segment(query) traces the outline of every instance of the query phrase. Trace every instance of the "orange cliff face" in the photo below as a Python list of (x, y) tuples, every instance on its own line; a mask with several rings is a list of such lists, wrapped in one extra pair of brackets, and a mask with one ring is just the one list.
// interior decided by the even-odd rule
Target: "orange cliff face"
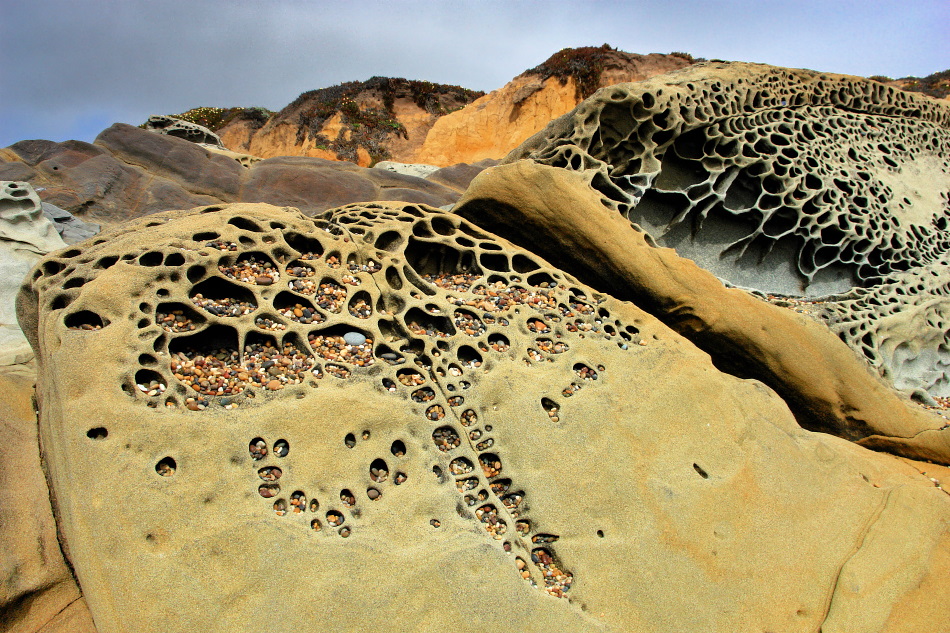
[(374, 78), (366, 82), (353, 82), (306, 93), (265, 122), (236, 118), (216, 132), (229, 150), (264, 158), (280, 156), (304, 156), (351, 161), (365, 167), (384, 160), (445, 166), (501, 158), (554, 119), (568, 112), (598, 88), (624, 82), (639, 81), (693, 64), (691, 56), (683, 54), (636, 55), (604, 46), (561, 50), (542, 64), (514, 78), (503, 87), (487, 95), (456, 87), (402, 79)]
[(305, 93), (261, 126), (255, 122), (236, 119), (217, 131), (223, 143), (229, 149), (264, 158), (280, 156), (308, 156), (337, 160), (348, 160), (365, 167), (381, 160), (411, 161), (421, 146), (434, 122), (443, 114), (459, 109), (483, 94), (456, 86), (449, 86), (420, 81), (375, 77), (365, 82), (351, 82), (328, 88)]
[[(439, 118), (432, 127), (420, 149), (410, 162), (445, 166), (461, 162), (472, 163), (487, 158), (500, 159), (554, 119), (572, 110), (587, 96), (575, 76), (551, 74), (546, 79), (543, 65), (517, 76), (503, 87), (484, 96), (458, 111)], [(595, 77), (581, 77), (581, 83), (586, 81), (598, 88), (625, 82), (639, 81), (688, 66), (694, 62), (686, 56), (657, 54), (639, 55), (610, 50), (592, 49), (604, 53)], [(586, 49), (564, 51), (569, 54)]]

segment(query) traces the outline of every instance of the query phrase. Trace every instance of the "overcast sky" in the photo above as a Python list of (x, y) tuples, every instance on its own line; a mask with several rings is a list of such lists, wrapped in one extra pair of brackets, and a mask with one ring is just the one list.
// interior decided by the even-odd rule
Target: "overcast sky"
[(950, 0), (649, 0), (544, 0), (363, 1), (265, 0), (0, 0), (0, 147), (30, 138), (93, 140), (98, 133), (116, 121), (139, 125), (151, 114), (177, 113), (198, 106), (263, 106), (277, 111), (305, 91), (377, 75), (426, 80), (491, 91), (565, 47), (609, 45), (633, 53), (684, 51), (699, 57), (758, 62), (859, 75), (922, 76), (950, 68)]

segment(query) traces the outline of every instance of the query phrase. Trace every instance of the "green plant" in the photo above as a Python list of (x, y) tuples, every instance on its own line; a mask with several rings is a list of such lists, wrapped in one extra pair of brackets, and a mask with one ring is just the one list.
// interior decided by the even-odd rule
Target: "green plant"
[(599, 47), (566, 48), (556, 53), (541, 64), (526, 71), (526, 74), (536, 75), (545, 80), (551, 77), (557, 78), (561, 85), (565, 85), (569, 78), (574, 78), (576, 86), (577, 98), (586, 100), (599, 86), (599, 81), (609, 55), (617, 50), (605, 43)]
[[(282, 111), (281, 116), (296, 116), (298, 126), (296, 142), (301, 145), (308, 136), (315, 140), (320, 136), (326, 120), (338, 114), (349, 135), (342, 131), (336, 140), (326, 142), (328, 149), (337, 153), (339, 159), (356, 161), (358, 147), (363, 147), (375, 162), (390, 158), (386, 143), (392, 135), (408, 138), (408, 132), (395, 116), (395, 100), (409, 98), (419, 107), (439, 117), (447, 111), (446, 104), (456, 110), (484, 94), (459, 87), (398, 78), (374, 77), (364, 82), (349, 82), (326, 88), (303, 93)], [(374, 101), (382, 103), (382, 108), (370, 105)]]

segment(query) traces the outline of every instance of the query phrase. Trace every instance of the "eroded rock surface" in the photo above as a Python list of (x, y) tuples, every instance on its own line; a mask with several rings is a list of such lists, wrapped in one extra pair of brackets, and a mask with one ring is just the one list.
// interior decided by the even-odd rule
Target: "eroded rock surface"
[(28, 362), (32, 357), (32, 352), (18, 325), (14, 307), (15, 299), (22, 281), (33, 266), (42, 256), (66, 245), (51, 222), (44, 214), (39, 197), (27, 182), (0, 182), (0, 366)]
[(173, 136), (199, 144), (205, 144), (224, 149), (220, 137), (206, 127), (192, 122), (165, 115), (154, 115), (149, 117), (145, 124), (145, 129), (162, 134)]
[(506, 160), (528, 158), (539, 163), (585, 173), (606, 206), (647, 231), (660, 246), (668, 246), (731, 283), (771, 293), (812, 297), (835, 294), (825, 306), (831, 328), (870, 364), (905, 390), (950, 396), (950, 298), (948, 254), (950, 250), (950, 108), (944, 103), (860, 78), (752, 64), (708, 63), (644, 82), (606, 88), (515, 150)]
[(597, 293), (539, 258), (453, 215), (419, 205), (374, 203), (337, 208), (318, 219), (266, 205), (235, 205), (156, 214), (43, 260), (19, 298), (19, 317), (39, 354), (40, 435), (66, 548), (100, 631), (251, 630), (264, 620), (290, 629), (368, 630), (817, 631), (899, 630), (946, 616), (950, 498), (913, 467), (834, 437), (801, 430), (778, 395), (760, 383), (721, 373), (699, 349), (639, 308)]

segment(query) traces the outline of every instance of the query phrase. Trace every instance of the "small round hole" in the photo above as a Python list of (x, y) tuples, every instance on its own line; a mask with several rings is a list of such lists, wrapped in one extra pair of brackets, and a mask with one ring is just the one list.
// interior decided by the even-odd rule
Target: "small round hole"
[(171, 457), (165, 457), (156, 464), (155, 469), (158, 474), (164, 477), (169, 477), (175, 474), (177, 466), (176, 461)]
[(108, 438), (108, 430), (104, 427), (96, 427), (89, 430), (86, 434), (88, 438), (95, 440), (102, 440)]

